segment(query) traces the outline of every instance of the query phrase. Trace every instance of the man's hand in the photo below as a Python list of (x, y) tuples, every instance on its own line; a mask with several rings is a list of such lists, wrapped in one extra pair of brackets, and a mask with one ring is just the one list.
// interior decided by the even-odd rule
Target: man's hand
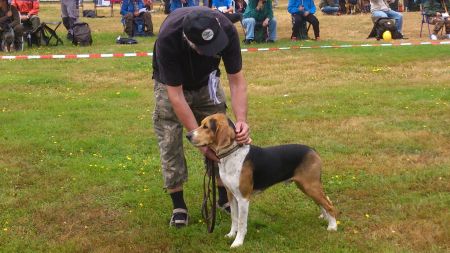
[(11, 10), (9, 10), (6, 15), (8, 16), (6, 17), (11, 17), (12, 15), (12, 14)]
[(138, 11), (134, 11), (134, 16), (137, 16), (135, 17), (139, 16), (139, 11), (137, 10)]
[(309, 11), (305, 11), (303, 15), (304, 17), (305, 15), (305, 17), (309, 15)]
[(20, 18), (22, 21), (25, 21), (29, 19), (28, 15), (21, 15)]
[(299, 11), (303, 11), (304, 10), (304, 6), (302, 5), (300, 5), (298, 9)]
[(209, 159), (214, 161), (217, 162), (219, 161), (219, 159), (216, 155), (210, 148), (206, 147), (199, 147), (200, 152), (206, 157)]
[(263, 27), (267, 27), (269, 24), (269, 18), (267, 18), (263, 21), (262, 25)]
[(240, 144), (250, 144), (251, 142), (249, 135), (250, 132), (249, 127), (246, 122), (239, 121), (235, 123), (236, 135), (236, 141)]

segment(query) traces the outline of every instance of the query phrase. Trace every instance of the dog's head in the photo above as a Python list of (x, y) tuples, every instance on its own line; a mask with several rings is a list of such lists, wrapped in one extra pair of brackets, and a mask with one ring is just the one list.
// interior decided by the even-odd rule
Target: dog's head
[(198, 128), (191, 131), (186, 135), (187, 139), (196, 147), (207, 146), (209, 147), (217, 153), (219, 151), (233, 144), (235, 137), (235, 130), (233, 122), (224, 114), (218, 113), (209, 116), (202, 120), (201, 124)]

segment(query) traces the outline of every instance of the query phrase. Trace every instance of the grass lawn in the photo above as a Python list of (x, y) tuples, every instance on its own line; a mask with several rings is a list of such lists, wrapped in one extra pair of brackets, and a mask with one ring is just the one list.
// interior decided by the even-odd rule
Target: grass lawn
[[(324, 165), (323, 182), (327, 193), (340, 212), (338, 232), (326, 232), (326, 222), (318, 219), (319, 208), (292, 185), (280, 184), (253, 198), (250, 210), (247, 236), (244, 246), (232, 252), (450, 252), (450, 80), (450, 46), (429, 46), (294, 50), (243, 54), (244, 71), (249, 87), (249, 119), (254, 144), (264, 146), (287, 143), (303, 143), (315, 147), (322, 157)], [(163, 189), (156, 139), (152, 129), (153, 98), (150, 57), (129, 58), (61, 60), (34, 60), (0, 61), (0, 252), (228, 252), (231, 241), (224, 238), (231, 223), (229, 216), (219, 214), (215, 232), (208, 235), (200, 213), (203, 167), (200, 152), (185, 143), (190, 179), (184, 191), (191, 217), (189, 226), (181, 230), (169, 229), (168, 224), (172, 204)], [(86, 48), (73, 47), (66, 39), (64, 46), (26, 49), (18, 54), (108, 53), (123, 52), (151, 52), (155, 38), (139, 38), (139, 44), (132, 46), (114, 44), (114, 40), (122, 31), (116, 7), (116, 17), (88, 20), (93, 31), (94, 46)], [(333, 17), (319, 15), (323, 41), (318, 44), (376, 43), (365, 39), (371, 27), (368, 15)], [(310, 41), (293, 43), (289, 41), (289, 16), (285, 13), (286, 2), (281, 0), (281, 7), (276, 10), (280, 41), (273, 46), (317, 44)], [(419, 41), (420, 17), (419, 13), (405, 13), (405, 32), (411, 41)], [(59, 19), (58, 4), (41, 4), (43, 20), (53, 21)], [(159, 11), (153, 15), (156, 33), (164, 15)], [(222, 83), (228, 91), (228, 84), (225, 78)]]

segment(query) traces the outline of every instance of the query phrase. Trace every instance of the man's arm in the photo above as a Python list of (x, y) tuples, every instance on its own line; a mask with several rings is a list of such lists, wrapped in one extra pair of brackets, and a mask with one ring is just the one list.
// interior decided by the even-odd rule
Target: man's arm
[[(184, 96), (183, 89), (181, 85), (177, 86), (171, 86), (167, 85), (168, 98), (173, 108), (175, 113), (179, 120), (185, 128), (189, 131), (196, 129), (198, 125), (194, 115), (187, 102)], [(199, 147), (199, 149), (205, 156), (214, 161), (218, 161), (218, 159), (214, 152), (207, 147)]]
[(174, 111), (178, 118), (185, 128), (189, 131), (193, 130), (198, 127), (196, 120), (192, 111), (187, 103), (183, 93), (183, 89), (181, 85), (177, 86), (171, 86), (167, 85), (168, 98), (173, 107)]
[(236, 119), (236, 141), (241, 144), (246, 143), (250, 143), (249, 134), (249, 128), (247, 124), (247, 112), (248, 108), (247, 99), (247, 85), (242, 70), (235, 74), (228, 74), (228, 78), (230, 87), (231, 99), (232, 109)]

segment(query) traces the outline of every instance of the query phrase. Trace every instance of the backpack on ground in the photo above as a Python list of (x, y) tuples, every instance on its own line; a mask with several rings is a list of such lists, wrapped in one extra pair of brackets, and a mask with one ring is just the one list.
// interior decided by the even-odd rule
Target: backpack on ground
[(403, 35), (398, 31), (395, 24), (395, 20), (390, 18), (379, 18), (374, 24), (374, 26), (371, 32), (367, 38), (371, 38), (373, 37), (379, 40), (383, 38), (383, 33), (386, 31), (390, 31), (392, 36), (392, 39), (402, 39)]
[(89, 46), (92, 45), (93, 40), (92, 39), (91, 32), (90, 28), (88, 24), (84, 22), (78, 22), (74, 24), (73, 29), (73, 38), (72, 43), (75, 45), (85, 46)]

